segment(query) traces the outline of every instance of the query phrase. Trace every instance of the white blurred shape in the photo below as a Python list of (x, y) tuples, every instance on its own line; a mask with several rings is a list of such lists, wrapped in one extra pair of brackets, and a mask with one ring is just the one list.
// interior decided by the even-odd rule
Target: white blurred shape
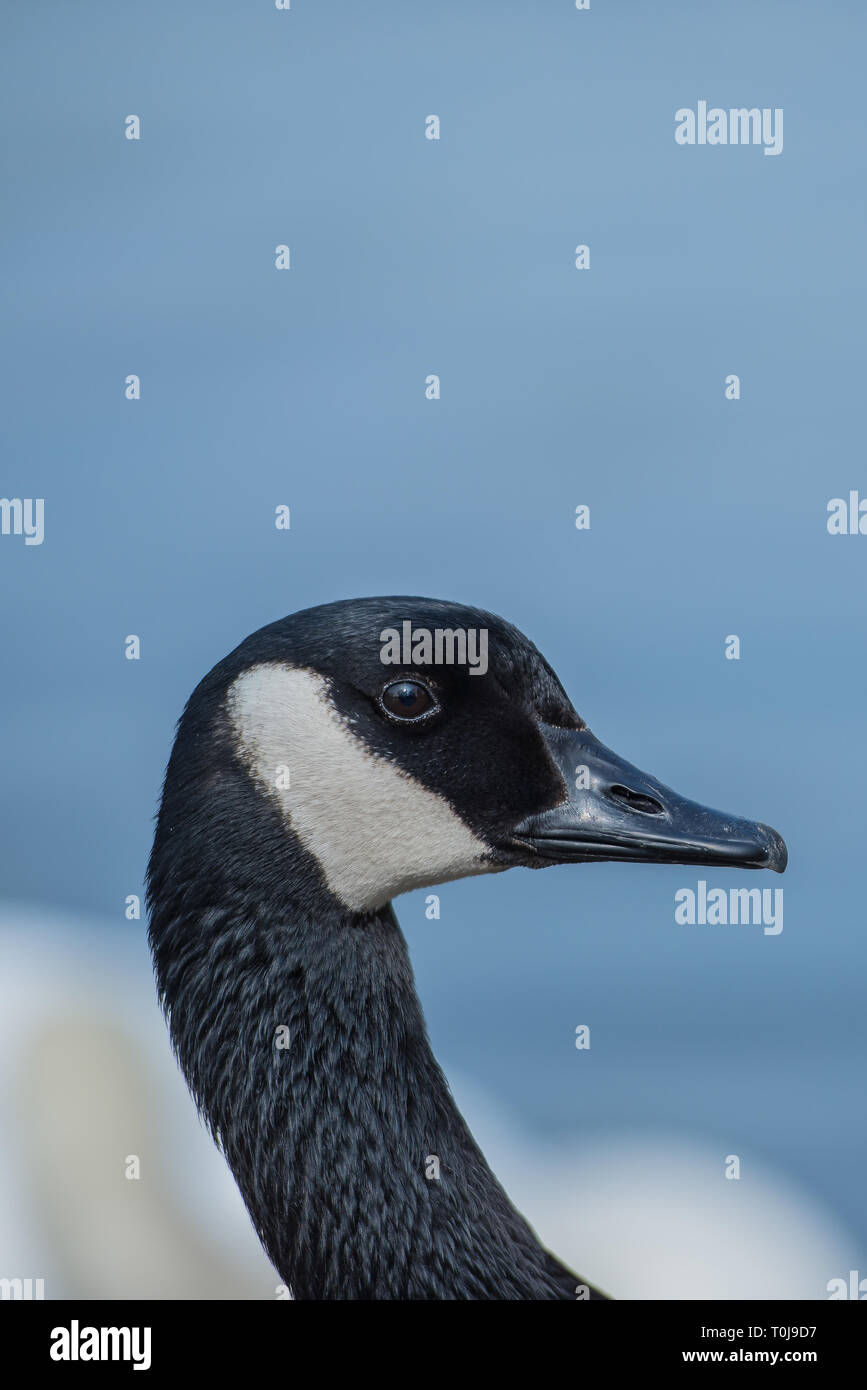
[[(261, 1249), (230, 1173), (197, 1115), (172, 1054), (157, 1002), (143, 922), (124, 922), (113, 930), (56, 912), (4, 906), (0, 918), (0, 1277), (45, 1278), (45, 1298), (273, 1298), (279, 1279)], [(141, 1179), (124, 1177), (125, 1158), (132, 1153), (141, 1159)]]
[(827, 1299), (827, 1280), (845, 1276), (851, 1268), (865, 1268), (864, 1252), (823, 1205), (782, 1174), (750, 1158), (743, 1162), (739, 1180), (724, 1177), (724, 1153), (678, 1135), (595, 1135), (590, 1139), (550, 1148), (528, 1140), (473, 1086), (457, 1078), (452, 1090), (489, 1163), (513, 1201), (549, 1249), (581, 1275), (618, 1299), (783, 1299)]

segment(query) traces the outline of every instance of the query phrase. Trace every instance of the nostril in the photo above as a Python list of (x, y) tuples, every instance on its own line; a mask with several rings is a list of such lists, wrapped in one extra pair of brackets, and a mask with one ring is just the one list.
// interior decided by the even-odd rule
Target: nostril
[(664, 815), (664, 806), (653, 797), (637, 792), (623, 785), (615, 784), (608, 789), (608, 795), (615, 800), (626, 806), (629, 810), (654, 815)]

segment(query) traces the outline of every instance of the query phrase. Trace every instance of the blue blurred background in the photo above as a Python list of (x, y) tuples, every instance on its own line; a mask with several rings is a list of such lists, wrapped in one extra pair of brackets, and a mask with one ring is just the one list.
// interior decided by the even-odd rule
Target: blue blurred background
[[(4, 790), (0, 842), (5, 909), (69, 914), (71, 940), (107, 963), (140, 946), (145, 923), (124, 920), (125, 895), (140, 893), (161, 779), (182, 702), (206, 670), (254, 628), (309, 604), (370, 593), (418, 593), (470, 602), (503, 614), (533, 637), (600, 738), (687, 795), (778, 826), (790, 846), (787, 877), (748, 881), (785, 890), (785, 928), (677, 926), (673, 894), (699, 877), (684, 869), (598, 865), (472, 880), (443, 887), (441, 920), (426, 921), (422, 893), (399, 902), (437, 1055), (540, 1144), (695, 1142), (718, 1154), (782, 1175), (850, 1236), (867, 1276), (864, 854), (865, 538), (828, 536), (826, 503), (867, 484), (863, 455), (865, 235), (864, 7), (854, 3), (602, 3), (580, 13), (566, 0), (415, 3), (242, 3), (25, 5), (8, 7), (0, 115), (6, 136), (4, 242), (9, 275), (2, 354), (3, 495), (46, 498), (45, 544), (2, 537)], [(676, 145), (673, 112), (697, 104), (784, 108), (784, 152)], [(591, 1025), (591, 1051), (574, 1050), (575, 1024)], [(124, 139), (124, 117), (141, 116), (141, 141)], [(726, 635), (741, 636), (741, 661), (724, 659)], [(141, 376), (141, 401), (124, 399), (127, 374)], [(123, 658), (129, 633), (141, 636), (141, 661)], [(591, 246), (590, 270), (574, 269), (576, 244)], [(591, 506), (591, 530), (574, 529), (577, 504)], [(279, 503), (291, 506), (291, 531), (273, 527)], [(279, 243), (291, 246), (291, 271), (274, 269)], [(727, 374), (740, 375), (742, 399), (724, 398)], [(440, 116), (441, 140), (424, 139), (427, 115)], [(424, 397), (431, 373), (441, 377), (441, 400)], [(711, 886), (743, 884), (737, 873), (717, 872)]]

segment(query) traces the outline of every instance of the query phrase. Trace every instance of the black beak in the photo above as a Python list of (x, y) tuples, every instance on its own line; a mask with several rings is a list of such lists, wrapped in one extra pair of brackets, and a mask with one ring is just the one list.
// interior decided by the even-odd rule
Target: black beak
[(787, 849), (780, 835), (769, 826), (722, 813), (686, 799), (617, 756), (586, 730), (572, 730), (540, 725), (549, 752), (566, 782), (567, 800), (556, 808), (527, 818), (513, 832), (514, 842), (533, 851), (533, 858), (565, 862), (609, 860), (764, 868), (783, 873), (787, 863)]

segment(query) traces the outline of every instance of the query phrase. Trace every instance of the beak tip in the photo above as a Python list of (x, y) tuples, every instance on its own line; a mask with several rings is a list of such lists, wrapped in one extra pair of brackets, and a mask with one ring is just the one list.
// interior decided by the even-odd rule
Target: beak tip
[(778, 832), (768, 825), (760, 824), (759, 828), (766, 845), (767, 862), (763, 866), (775, 872), (783, 873), (787, 867), (788, 857), (788, 851), (785, 842)]

